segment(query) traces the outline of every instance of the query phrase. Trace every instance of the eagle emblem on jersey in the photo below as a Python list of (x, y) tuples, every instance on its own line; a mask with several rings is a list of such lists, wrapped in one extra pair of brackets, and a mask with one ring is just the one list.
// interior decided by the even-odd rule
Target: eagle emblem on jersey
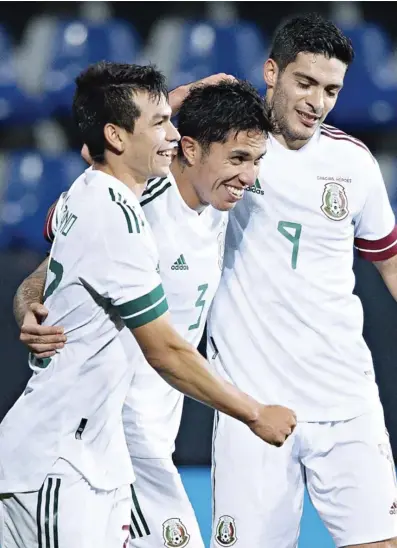
[(348, 206), (348, 202), (344, 187), (338, 183), (327, 183), (324, 188), (321, 210), (326, 216), (332, 220), (339, 221), (345, 219), (349, 213)]
[(168, 548), (184, 548), (189, 542), (190, 536), (187, 532), (186, 528), (179, 518), (171, 518), (163, 523), (163, 533), (164, 545)]
[(220, 232), (217, 237), (218, 247), (218, 264), (221, 271), (223, 267), (224, 253), (225, 249), (226, 223), (223, 223), (222, 228)]
[(225, 547), (233, 546), (237, 541), (236, 531), (236, 527), (234, 519), (230, 516), (224, 515), (219, 518), (218, 524), (216, 530), (215, 537), (217, 542), (220, 546)]

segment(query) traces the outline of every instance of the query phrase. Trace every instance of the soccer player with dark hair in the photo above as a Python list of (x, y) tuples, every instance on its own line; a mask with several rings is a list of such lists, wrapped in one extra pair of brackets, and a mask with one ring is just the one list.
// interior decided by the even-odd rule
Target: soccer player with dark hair
[(266, 157), (262, 160), (258, 180), (230, 214), (225, 249), (224, 272), (210, 315), (208, 356), (221, 375), (262, 402), (287, 405), (296, 411), (299, 424), (280, 451), (261, 443), (223, 413), (216, 417), (213, 452), (214, 504), (213, 547), (237, 545), (243, 548), (290, 548), (297, 547), (305, 486), (317, 511), (330, 532), (337, 547), (352, 546), (386, 548), (397, 546), (396, 487), (394, 465), (370, 352), (362, 338), (363, 312), (359, 299), (354, 295), (353, 246), (363, 258), (374, 262), (393, 296), (397, 298), (397, 231), (382, 176), (375, 158), (361, 141), (323, 122), (335, 105), (354, 55), (351, 42), (334, 24), (316, 15), (303, 15), (287, 21), (277, 30), (263, 74), (267, 85), (266, 99), (275, 127), (269, 138)]
[[(34, 492), (29, 495), (18, 494), (2, 504), (13, 511), (19, 502), (33, 511), (34, 504), (53, 525), (52, 501), (48, 516), (44, 500), (52, 500), (52, 485), (60, 480), (58, 524), (60, 535), (73, 516), (70, 546), (79, 527), (86, 546), (91, 546), (85, 522), (97, 510), (100, 533), (95, 531), (95, 546), (117, 546), (111, 539), (130, 533), (132, 546), (157, 546), (173, 542), (202, 545), (196, 520), (171, 458), (180, 419), (182, 400), (180, 391), (245, 421), (266, 441), (280, 445), (293, 430), (295, 417), (289, 409), (262, 406), (208, 371), (204, 361), (194, 349), (201, 337), (206, 316), (220, 278), (227, 212), (242, 197), (244, 190), (255, 182), (270, 126), (264, 103), (250, 84), (238, 81), (221, 83), (217, 86), (193, 88), (180, 112), (181, 129), (190, 117), (189, 103), (202, 105), (201, 115), (219, 125), (219, 131), (210, 134), (197, 116), (190, 121), (191, 135), (181, 136), (181, 156), (176, 158), (169, 174), (170, 151), (178, 134), (172, 126), (163, 83), (150, 68), (108, 65), (92, 67), (77, 80), (77, 91), (74, 103), (75, 117), (94, 164), (62, 196), (47, 223), (47, 235), (54, 240), (46, 274), (42, 268), (41, 283), (45, 280), (44, 301), (49, 310), (45, 325), (61, 324), (69, 341), (54, 356), (30, 360), (36, 374), (27, 386), (28, 395), (17, 402), (0, 428), (6, 442), (0, 449), (4, 485), (14, 491), (10, 472), (28, 462), (22, 484)], [(24, 440), (17, 437), (19, 451), (25, 455), (13, 463), (8, 462), (10, 429), (23, 412), (31, 412), (33, 405), (48, 407), (45, 426), (39, 416), (23, 425)], [(78, 517), (72, 508), (69, 518), (62, 519), (62, 508), (72, 503), (79, 494)], [(175, 332), (165, 314), (169, 303)], [(155, 176), (147, 185), (138, 204), (138, 198), (149, 176)], [(61, 465), (65, 480), (56, 475)], [(130, 489), (135, 468), (136, 486)], [(74, 492), (69, 485), (71, 480), (77, 480)], [(27, 476), (34, 466), (35, 477)], [(61, 395), (54, 389), (61, 385)]]

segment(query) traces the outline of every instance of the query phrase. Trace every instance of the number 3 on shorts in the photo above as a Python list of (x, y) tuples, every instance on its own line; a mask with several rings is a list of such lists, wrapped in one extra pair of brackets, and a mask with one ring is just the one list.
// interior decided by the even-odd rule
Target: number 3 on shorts
[(299, 245), (302, 228), (302, 224), (292, 222), (284, 221), (279, 221), (277, 229), (280, 233), (292, 243), (292, 248), (291, 265), (292, 269), (296, 269), (299, 250)]

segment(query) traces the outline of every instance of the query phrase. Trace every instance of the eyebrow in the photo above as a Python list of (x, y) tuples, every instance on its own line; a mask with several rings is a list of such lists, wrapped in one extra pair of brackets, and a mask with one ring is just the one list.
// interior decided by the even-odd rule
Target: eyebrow
[[(319, 85), (318, 81), (312, 77), (304, 73), (297, 71), (293, 73), (296, 77), (305, 79), (310, 83), (313, 85)], [(329, 84), (329, 85), (325, 87), (330, 88), (335, 88), (340, 89), (344, 86), (341, 84)]]
[(152, 121), (157, 121), (163, 120), (165, 121), (170, 119), (171, 118), (171, 114), (157, 114), (152, 117)]
[[(248, 152), (245, 150), (238, 149), (234, 149), (231, 151), (231, 155), (236, 156), (241, 156), (246, 159), (251, 159), (252, 155)], [(255, 160), (258, 160), (265, 156), (266, 152), (267, 154), (267, 149), (266, 151), (260, 154)]]

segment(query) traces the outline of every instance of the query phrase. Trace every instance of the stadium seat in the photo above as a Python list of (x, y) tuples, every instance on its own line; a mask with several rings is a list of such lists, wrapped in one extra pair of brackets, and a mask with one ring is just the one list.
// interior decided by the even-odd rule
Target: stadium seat
[(86, 169), (86, 165), (78, 153), (68, 152), (61, 155), (43, 155), (33, 151), (19, 151), (10, 154), (5, 160), (4, 175), (6, 186), (3, 192), (0, 213), (0, 246), (4, 248), (11, 247), (27, 248), (39, 251), (45, 250), (47, 246), (43, 238), (43, 227), (47, 212), (50, 206), (64, 190), (68, 189), (72, 182)]
[(14, 51), (9, 35), (4, 27), (0, 24), (0, 124), (25, 124), (33, 121), (40, 117), (42, 108), (42, 100), (24, 92), (19, 85), (18, 81)]
[(396, 69), (392, 61), (392, 45), (385, 31), (375, 24), (364, 23), (352, 28), (342, 29), (352, 40), (355, 51), (355, 59), (347, 73), (343, 90), (339, 97), (337, 105), (331, 116), (333, 124), (355, 129), (370, 129), (374, 126), (393, 126), (397, 121), (397, 80)]
[(51, 53), (48, 63), (48, 68), (45, 75), (44, 88), (48, 108), (54, 113), (61, 113), (70, 112), (70, 108), (74, 90), (74, 80), (78, 73), (92, 63), (105, 59), (109, 61), (133, 63), (138, 56), (140, 45), (140, 40), (134, 29), (124, 21), (114, 20), (96, 23), (91, 21), (77, 20), (69, 20), (67, 21), (58, 21), (54, 27), (52, 42), (49, 46)]
[(264, 38), (256, 25), (248, 22), (241, 21), (233, 23), (215, 23), (211, 21), (185, 22), (182, 33), (179, 57), (172, 82), (174, 86), (201, 78), (217, 72), (224, 72), (243, 78), (248, 78), (258, 87), (263, 87), (262, 67), (265, 59), (266, 47)]

